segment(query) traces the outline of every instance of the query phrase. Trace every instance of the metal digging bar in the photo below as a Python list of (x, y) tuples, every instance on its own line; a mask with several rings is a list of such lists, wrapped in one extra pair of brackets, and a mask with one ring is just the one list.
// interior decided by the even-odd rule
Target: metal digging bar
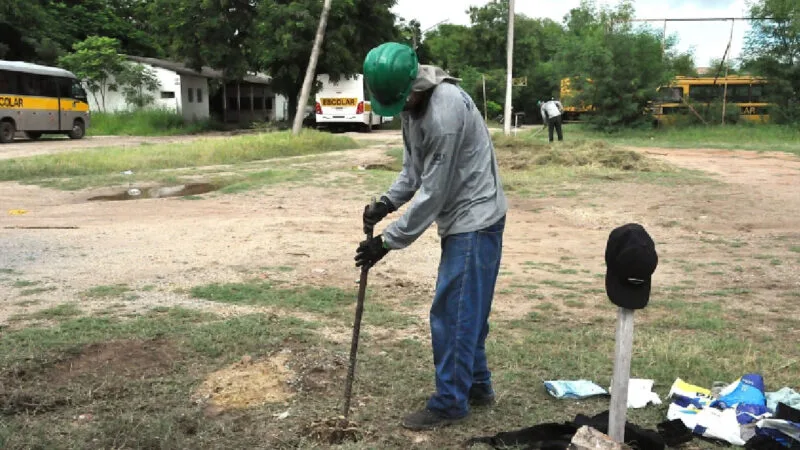
[[(352, 338), (348, 372), (346, 380), (344, 398), (343, 415), (345, 419), (349, 419), (349, 413), (356, 361), (361, 322), (363, 313), (365, 296), (369, 266), (365, 264), (362, 268), (359, 283), (359, 288)], [(367, 240), (372, 239), (373, 235), (373, 231), (371, 230), (366, 234)]]

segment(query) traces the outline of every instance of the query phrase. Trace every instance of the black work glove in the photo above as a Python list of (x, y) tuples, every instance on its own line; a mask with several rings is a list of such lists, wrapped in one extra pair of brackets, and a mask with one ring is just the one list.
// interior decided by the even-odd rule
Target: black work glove
[(388, 198), (383, 195), (379, 201), (375, 202), (375, 201), (365, 206), (363, 217), (363, 223), (364, 233), (368, 235), (372, 233), (376, 224), (378, 223), (389, 214), (395, 210), (394, 206)]
[(381, 235), (361, 242), (357, 250), (355, 259), (356, 263), (356, 267), (371, 267), (385, 256), (389, 251), (389, 249), (385, 247)]

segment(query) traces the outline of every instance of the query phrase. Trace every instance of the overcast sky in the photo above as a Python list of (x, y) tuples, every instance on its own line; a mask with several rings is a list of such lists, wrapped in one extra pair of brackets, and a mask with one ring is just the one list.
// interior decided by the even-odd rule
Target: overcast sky
[[(678, 18), (743, 17), (747, 16), (747, 8), (744, 0), (634, 0), (637, 18)], [(700, 66), (707, 66), (711, 58), (722, 58), (730, 35), (730, 22), (669, 22), (667, 26), (668, 35), (677, 34), (679, 39), (678, 47), (683, 50), (693, 50), (696, 64)], [(445, 20), (452, 24), (469, 25), (469, 18), (466, 11), (470, 6), (483, 6), (490, 0), (398, 0), (397, 6), (392, 10), (398, 15), (408, 20), (417, 19), (421, 23), (423, 30)], [(571, 9), (579, 6), (581, 0), (516, 0), (516, 12), (534, 18), (549, 18), (559, 23), (563, 23), (563, 18)], [(746, 22), (736, 21), (731, 49), (733, 58), (738, 58), (742, 50), (745, 34), (750, 28)], [(616, 0), (597, 0), (597, 4), (616, 5)], [(652, 25), (660, 29), (664, 26), (662, 22)]]

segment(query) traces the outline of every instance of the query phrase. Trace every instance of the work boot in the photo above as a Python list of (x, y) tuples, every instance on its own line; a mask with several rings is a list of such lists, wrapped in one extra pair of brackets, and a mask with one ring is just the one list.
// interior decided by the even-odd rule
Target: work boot
[(469, 402), (471, 406), (492, 406), (495, 402), (495, 394), (490, 384), (473, 384), (470, 389), (469, 394)]
[(449, 418), (435, 411), (426, 408), (408, 415), (402, 420), (401, 425), (405, 428), (414, 431), (420, 431), (438, 429), (448, 426), (463, 420), (466, 416), (459, 418)]

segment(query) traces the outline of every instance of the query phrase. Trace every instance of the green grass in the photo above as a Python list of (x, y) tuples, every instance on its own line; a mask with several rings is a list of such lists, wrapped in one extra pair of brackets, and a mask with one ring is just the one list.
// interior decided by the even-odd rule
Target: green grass
[[(164, 144), (143, 146), (134, 151), (128, 148), (108, 148), (4, 160), (0, 162), (0, 181), (31, 181), (52, 178), (91, 176), (110, 176), (117, 180), (140, 180), (143, 172), (227, 164), (236, 164), (274, 158), (307, 155), (358, 147), (355, 142), (347, 137), (306, 130), (296, 137), (287, 132), (270, 133), (215, 139), (204, 139), (184, 144)], [(126, 170), (132, 170), (135, 176), (126, 178), (118, 173)]]
[(231, 177), (219, 183), (226, 185), (218, 191), (225, 194), (240, 193), (279, 183), (305, 181), (312, 179), (314, 174), (311, 171), (303, 170), (270, 169), (268, 170)]
[(43, 309), (30, 314), (21, 314), (12, 316), (12, 320), (65, 320), (83, 314), (83, 312), (75, 303), (66, 303), (55, 306), (55, 307)]
[(336, 288), (294, 289), (276, 289), (270, 283), (254, 281), (253, 282), (241, 283), (214, 284), (203, 286), (198, 286), (191, 289), (191, 296), (198, 298), (223, 303), (270, 306), (276, 306), (286, 308), (294, 308), (305, 311), (317, 313), (330, 313), (353, 302), (353, 297), (341, 290)]
[(584, 124), (568, 124), (565, 128), (565, 140), (569, 141), (579, 139), (603, 139), (613, 144), (642, 147), (689, 148), (705, 148), (760, 151), (781, 151), (800, 155), (800, 129), (778, 125), (744, 124), (722, 126), (674, 128), (667, 127), (659, 129), (631, 129), (612, 134), (608, 134), (590, 131)]
[(171, 135), (192, 134), (221, 129), (221, 125), (209, 120), (190, 122), (185, 122), (181, 114), (166, 110), (150, 109), (128, 112), (120, 112), (112, 113), (92, 112), (91, 125), (86, 130), (88, 136), (115, 135), (142, 136), (164, 136)]
[(131, 290), (129, 286), (124, 284), (118, 284), (116, 285), (104, 285), (91, 288), (84, 292), (83, 295), (88, 298), (112, 298), (121, 297)]
[(20, 290), (19, 295), (21, 296), (28, 296), (35, 295), (51, 291), (57, 290), (57, 288), (52, 286), (47, 287), (40, 287)]
[(32, 286), (41, 283), (38, 281), (18, 280), (11, 285), (14, 287), (19, 288)]

